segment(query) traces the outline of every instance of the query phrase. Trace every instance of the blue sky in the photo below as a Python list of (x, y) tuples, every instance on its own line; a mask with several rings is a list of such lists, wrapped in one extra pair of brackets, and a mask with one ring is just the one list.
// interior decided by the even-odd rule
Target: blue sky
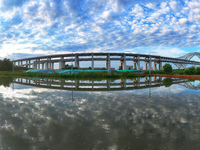
[(126, 0), (0, 0), (0, 58), (6, 57), (12, 59), (22, 58), (43, 55), (78, 52), (121, 52), (140, 53), (167, 56), (178, 57), (190, 52), (199, 52), (200, 36), (200, 0), (194, 0), (193, 1), (187, 0), (180, 1), (174, 0)]

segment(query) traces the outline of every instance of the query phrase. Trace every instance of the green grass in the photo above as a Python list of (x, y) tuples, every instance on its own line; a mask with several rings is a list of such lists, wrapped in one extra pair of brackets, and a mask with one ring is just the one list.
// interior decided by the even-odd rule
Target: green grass
[(0, 76), (3, 77), (7, 76), (22, 77), (41, 77), (39, 78), (47, 77), (62, 78), (66, 78), (83, 79), (95, 79), (104, 78), (102, 79), (111, 78), (132, 78), (139, 77), (143, 77), (146, 75), (139, 75), (129, 72), (124, 72), (120, 74), (115, 74), (111, 72), (110, 74), (97, 72), (91, 72), (87, 73), (83, 72), (76, 74), (57, 74), (59, 73), (52, 74), (38, 73), (22, 72), (13, 72), (15, 73), (9, 72), (2, 72), (4, 71), (0, 72)]

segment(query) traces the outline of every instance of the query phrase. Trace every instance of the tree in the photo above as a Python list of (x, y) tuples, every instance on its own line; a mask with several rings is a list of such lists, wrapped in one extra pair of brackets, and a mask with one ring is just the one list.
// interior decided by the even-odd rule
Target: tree
[(188, 68), (184, 71), (184, 74), (189, 75), (194, 75), (195, 73), (195, 67), (193, 66)]
[(172, 66), (169, 64), (165, 64), (163, 67), (165, 75), (166, 74), (171, 74), (172, 72)]
[(195, 71), (195, 74), (200, 75), (200, 67), (197, 67)]
[(4, 58), (4, 60), (0, 60), (0, 71), (12, 71), (13, 67), (13, 63), (9, 60), (10, 59)]

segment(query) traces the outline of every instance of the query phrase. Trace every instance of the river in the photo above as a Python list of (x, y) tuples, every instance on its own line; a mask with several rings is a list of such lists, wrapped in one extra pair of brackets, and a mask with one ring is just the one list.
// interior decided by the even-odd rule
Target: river
[(51, 79), (21, 78), (0, 78), (0, 149), (7, 150), (89, 150), (184, 150), (198, 150), (200, 146), (200, 81), (196, 80), (190, 81), (183, 79), (146, 78), (109, 80), (101, 80), (97, 81), (89, 80), (67, 80)]

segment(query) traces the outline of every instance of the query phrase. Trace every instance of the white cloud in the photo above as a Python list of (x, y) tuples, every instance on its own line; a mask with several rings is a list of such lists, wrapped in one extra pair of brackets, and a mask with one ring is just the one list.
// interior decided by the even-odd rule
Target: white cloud
[(167, 2), (162, 2), (160, 5), (161, 8), (165, 8), (167, 6)]
[[(20, 53), (37, 54), (35, 53), (48, 54), (50, 52), (54, 53), (68, 51), (77, 51), (81, 52), (95, 49), (105, 51), (107, 50), (112, 51), (119, 49), (123, 50), (143, 46), (151, 47), (152, 46), (162, 46), (166, 47), (179, 46), (186, 47), (200, 44), (199, 36), (200, 26), (199, 28), (200, 16), (200, 1), (185, 1), (181, 2), (173, 0), (163, 1), (145, 1), (141, 2), (121, 0), (110, 0), (106, 1), (102, 0), (98, 1), (94, 0), (84, 1), (78, 1), (79, 3), (68, 1), (40, 1), (32, 0), (30, 1), (26, 1), (25, 5), (14, 8), (0, 13), (1, 20), (0, 27), (1, 32), (0, 47), (0, 54), (5, 57), (10, 55), (15, 52)], [(21, 22), (15, 26), (9, 22), (17, 14), (19, 17), (15, 21)], [(27, 40), (31, 44), (27, 46)]]
[[(175, 57), (179, 57), (185, 54), (187, 52), (178, 48), (158, 48), (154, 50), (153, 49), (152, 53), (157, 55), (169, 57)], [(173, 53), (173, 56), (172, 55)]]
[(101, 17), (105, 19), (109, 19), (110, 13), (110, 11), (104, 11), (101, 16)]
[(131, 12), (134, 13), (135, 16), (140, 16), (140, 17), (144, 16), (143, 12), (143, 8), (137, 4), (136, 6), (135, 4), (135, 6), (132, 10)]
[(178, 2), (173, 0), (174, 1), (170, 1), (169, 4), (171, 8), (175, 11), (179, 10), (178, 9)]
[(156, 8), (155, 4), (149, 3), (145, 5), (147, 7), (151, 9), (156, 9)]
[(190, 1), (192, 2), (188, 2), (188, 6), (192, 9), (199, 8), (200, 6), (200, 2), (196, 1)]
[(181, 18), (180, 20), (179, 18), (179, 23), (182, 25), (186, 24), (187, 22), (188, 24), (188, 20), (185, 18)]

